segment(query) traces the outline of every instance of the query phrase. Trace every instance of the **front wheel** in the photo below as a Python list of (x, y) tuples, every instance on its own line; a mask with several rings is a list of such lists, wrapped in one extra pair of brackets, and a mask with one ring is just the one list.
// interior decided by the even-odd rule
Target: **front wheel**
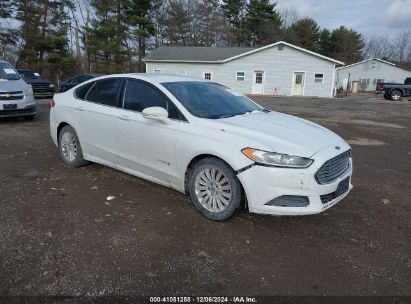
[(195, 207), (200, 213), (209, 219), (217, 221), (222, 221), (226, 220), (232, 216), (240, 206), (243, 196), (241, 185), (233, 170), (224, 161), (214, 158), (206, 158), (197, 162), (192, 169), (189, 180), (189, 193)]
[(402, 95), (401, 91), (397, 90), (393, 90), (390, 95), (391, 100), (395, 101), (399, 101), (402, 97)]
[(71, 167), (79, 167), (88, 164), (88, 161), (84, 160), (80, 143), (77, 135), (74, 129), (69, 125), (64, 126), (59, 134), (59, 144), (58, 146), (61, 158), (65, 164)]

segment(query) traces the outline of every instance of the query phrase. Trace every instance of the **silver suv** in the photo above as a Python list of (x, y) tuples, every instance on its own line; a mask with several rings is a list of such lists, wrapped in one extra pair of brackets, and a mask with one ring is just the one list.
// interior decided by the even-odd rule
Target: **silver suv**
[(36, 113), (36, 104), (34, 100), (33, 91), (30, 85), (23, 81), (11, 64), (4, 60), (0, 60), (0, 118), (5, 117), (23, 117), (28, 120), (32, 120)]

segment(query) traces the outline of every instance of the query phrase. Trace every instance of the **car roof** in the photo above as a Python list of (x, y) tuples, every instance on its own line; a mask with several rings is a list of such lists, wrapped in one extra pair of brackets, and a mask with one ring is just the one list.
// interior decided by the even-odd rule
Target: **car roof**
[(171, 82), (186, 82), (190, 81), (203, 82), (207, 82), (207, 81), (200, 78), (179, 75), (167, 74), (159, 74), (139, 73), (127, 73), (123, 74), (114, 74), (101, 76), (100, 79), (115, 77), (126, 77), (144, 80), (150, 82), (162, 83)]

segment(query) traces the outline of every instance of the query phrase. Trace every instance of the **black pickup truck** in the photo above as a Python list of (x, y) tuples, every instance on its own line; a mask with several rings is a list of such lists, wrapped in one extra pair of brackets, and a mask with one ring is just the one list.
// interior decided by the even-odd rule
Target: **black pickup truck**
[(26, 83), (31, 85), (33, 92), (34, 97), (43, 98), (52, 98), (55, 92), (55, 87), (53, 83), (51, 81), (43, 79), (39, 73), (34, 70), (28, 69), (17, 69), (17, 71)]
[(384, 98), (386, 99), (390, 99), (394, 101), (399, 101), (402, 97), (406, 97), (411, 96), (411, 77), (409, 77), (405, 79), (404, 84), (386, 83), (378, 83), (376, 89), (376, 91), (384, 91)]

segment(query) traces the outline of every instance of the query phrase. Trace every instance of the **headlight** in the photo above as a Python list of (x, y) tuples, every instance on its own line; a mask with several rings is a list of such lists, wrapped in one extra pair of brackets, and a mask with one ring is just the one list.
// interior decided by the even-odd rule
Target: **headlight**
[(27, 87), (25, 91), (25, 95), (28, 96), (32, 96), (33, 94), (33, 90), (31, 85), (27, 85)]
[(313, 160), (308, 158), (279, 153), (271, 152), (264, 151), (251, 148), (246, 148), (242, 150), (243, 154), (252, 160), (260, 164), (271, 166), (279, 167), (302, 168), (306, 168), (310, 166), (313, 162)]
[(54, 84), (50, 84), (50, 88), (54, 88), (56, 86)]

